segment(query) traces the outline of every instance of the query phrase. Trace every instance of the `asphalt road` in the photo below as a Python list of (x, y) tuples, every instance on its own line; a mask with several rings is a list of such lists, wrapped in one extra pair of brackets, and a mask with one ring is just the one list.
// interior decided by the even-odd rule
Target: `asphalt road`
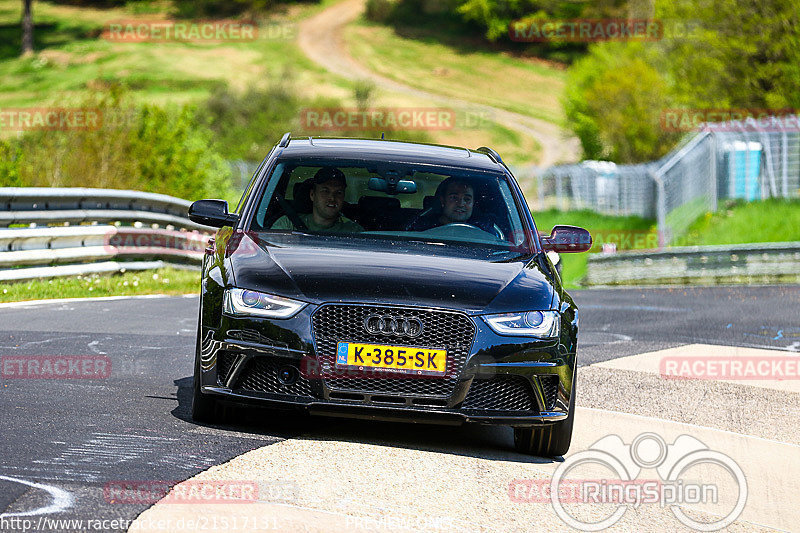
[[(510, 432), (503, 428), (420, 428), (397, 424), (374, 425), (367, 422), (279, 417), (257, 409), (246, 410), (234, 426), (212, 427), (197, 425), (189, 419), (190, 390), (198, 299), (194, 297), (168, 297), (0, 307), (0, 356), (64, 356), (89, 355), (109, 357), (112, 370), (108, 379), (63, 380), (53, 379), (0, 379), (0, 410), (3, 414), (0, 463), (0, 513), (26, 515), (35, 520), (40, 516), (82, 519), (133, 519), (152, 503), (148, 501), (120, 502), (108, 494), (109, 483), (133, 480), (178, 482), (250, 450), (313, 431), (316, 435), (380, 438), (415, 446), (447, 448), (448, 439), (469, 443), (469, 455), (484, 456), (511, 448)], [(635, 289), (574, 291), (580, 313), (579, 356), (582, 365), (690, 343), (732, 345), (800, 351), (800, 286), (669, 289)], [(54, 502), (66, 508), (62, 512), (31, 516)], [(15, 530), (7, 523), (0, 530)]]

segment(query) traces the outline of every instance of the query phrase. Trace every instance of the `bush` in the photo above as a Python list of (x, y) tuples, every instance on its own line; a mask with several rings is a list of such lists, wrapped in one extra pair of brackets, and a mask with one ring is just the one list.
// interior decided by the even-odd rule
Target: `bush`
[(0, 140), (0, 187), (17, 187), (23, 185), (20, 175), (20, 169), (23, 157), (21, 148), (17, 143)]
[(199, 120), (207, 122), (214, 135), (215, 148), (228, 159), (262, 160), (269, 150), (282, 135), (296, 126), (302, 103), (295, 94), (288, 82), (274, 82), (264, 89), (252, 86), (242, 93), (225, 86), (213, 92), (203, 107), (199, 108)]
[(647, 62), (645, 52), (641, 45), (618, 43), (603, 43), (592, 48), (589, 55), (576, 63), (570, 71), (564, 99), (565, 112), (569, 125), (580, 141), (586, 159), (605, 159), (621, 163), (640, 162), (660, 157), (666, 153), (679, 138), (677, 133), (665, 131), (660, 121), (662, 111), (670, 106), (671, 98), (666, 79)]
[(365, 15), (367, 19), (377, 22), (385, 22), (390, 19), (395, 9), (397, 2), (393, 0), (367, 0), (365, 10)]
[(0, 150), (18, 154), (16, 166), (0, 163), (0, 175), (5, 184), (13, 179), (21, 186), (64, 187), (86, 187), (130, 189), (162, 193), (189, 199), (201, 197), (230, 197), (229, 170), (221, 156), (212, 149), (212, 132), (197, 120), (195, 109), (187, 106), (164, 109), (151, 105), (137, 107), (128, 102), (124, 91), (115, 88), (108, 92), (94, 93), (70, 106), (97, 110), (102, 118), (99, 129), (59, 131), (36, 131), (7, 143), (11, 148), (0, 146)]
[(358, 109), (365, 109), (369, 107), (373, 100), (376, 87), (375, 83), (373, 81), (364, 79), (366, 80), (359, 80), (355, 82), (354, 91), (354, 96)]
[(254, 14), (268, 10), (275, 2), (272, 0), (176, 0), (174, 4), (176, 8), (178, 16), (188, 18), (217, 17), (223, 17), (239, 15), (245, 13), (250, 14)]

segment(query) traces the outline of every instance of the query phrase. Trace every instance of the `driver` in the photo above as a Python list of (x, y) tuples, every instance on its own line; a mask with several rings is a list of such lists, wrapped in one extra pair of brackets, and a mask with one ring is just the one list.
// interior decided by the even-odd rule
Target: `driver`
[(408, 227), (409, 231), (424, 231), (434, 227), (457, 223), (466, 224), (472, 216), (475, 197), (473, 186), (466, 180), (456, 177), (450, 177), (441, 182), (436, 192), (439, 208), (424, 212)]
[(442, 208), (438, 221), (441, 225), (456, 223), (466, 223), (472, 216), (474, 200), (474, 191), (472, 186), (467, 182), (454, 179), (443, 187), (443, 193), (439, 198)]
[[(314, 177), (307, 181), (311, 186), (309, 193), (312, 206), (312, 213), (298, 214), (300, 219), (310, 231), (351, 233), (365, 231), (359, 224), (341, 215), (341, 211), (344, 205), (345, 190), (347, 185), (345, 175), (340, 169), (333, 167), (322, 167), (315, 173)], [(291, 230), (296, 228), (289, 217), (284, 215), (273, 224), (271, 230)]]

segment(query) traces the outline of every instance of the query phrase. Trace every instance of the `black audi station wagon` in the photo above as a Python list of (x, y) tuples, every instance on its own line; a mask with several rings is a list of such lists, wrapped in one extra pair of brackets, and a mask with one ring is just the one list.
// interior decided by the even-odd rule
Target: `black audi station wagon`
[(543, 456), (564, 455), (570, 444), (575, 409), (578, 308), (563, 288), (547, 252), (576, 252), (588, 250), (592, 239), (584, 229), (557, 225), (549, 236), (540, 236), (516, 180), (496, 152), (395, 141), (315, 138), (293, 139), (287, 133), (262, 162), (233, 214), (222, 200), (199, 200), (190, 207), (190, 219), (219, 229), (209, 243), (204, 260), (194, 379), (192, 415), (196, 421), (220, 421), (233, 403), (254, 402), (266, 407), (295, 408), (319, 415), (444, 424), (482, 423), (512, 426), (517, 450)]

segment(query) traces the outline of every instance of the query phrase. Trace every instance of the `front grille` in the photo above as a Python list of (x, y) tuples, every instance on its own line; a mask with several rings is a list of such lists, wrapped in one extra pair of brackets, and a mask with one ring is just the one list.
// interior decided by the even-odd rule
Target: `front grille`
[(547, 376), (539, 376), (539, 380), (543, 393), (545, 401), (545, 410), (551, 410), (554, 408), (557, 398), (558, 391), (559, 377), (555, 375), (551, 375)]
[(495, 410), (510, 411), (534, 411), (538, 410), (532, 393), (532, 389), (527, 379), (521, 376), (508, 375), (495, 377), (490, 379), (474, 380), (470, 388), (466, 399), (462, 405), (463, 409)]
[(229, 352), (219, 352), (217, 356), (217, 371), (218, 381), (220, 385), (225, 385), (233, 364), (235, 362), (237, 355)]
[(297, 381), (290, 385), (284, 385), (278, 379), (278, 371), (284, 365), (257, 356), (249, 361), (241, 376), (237, 380), (236, 388), (251, 391), (287, 395), (313, 397), (312, 387), (308, 379), (298, 375)]
[[(467, 316), (461, 313), (437, 310), (409, 308), (336, 304), (321, 306), (314, 314), (312, 320), (317, 355), (326, 384), (333, 390), (347, 391), (373, 392), (409, 396), (431, 396), (445, 398), (452, 395), (469, 354), (475, 333), (475, 326)], [(398, 345), (425, 348), (445, 348), (447, 352), (447, 371), (445, 377), (368, 378), (348, 377), (346, 373), (336, 369), (334, 364), (337, 345), (341, 341)], [(417, 318), (423, 323), (423, 330), (416, 338), (384, 334), (372, 334), (366, 331), (363, 320), (371, 314), (391, 315), (397, 318)]]

